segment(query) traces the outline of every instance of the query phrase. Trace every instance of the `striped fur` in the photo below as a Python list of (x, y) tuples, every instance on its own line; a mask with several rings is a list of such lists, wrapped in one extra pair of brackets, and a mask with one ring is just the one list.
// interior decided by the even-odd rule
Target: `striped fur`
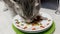
[[(40, 0), (4, 0), (5, 3), (12, 9), (16, 12), (18, 13), (16, 14), (18, 14), (24, 18), (26, 19), (30, 19), (35, 17), (39, 12), (40, 6)], [(36, 4), (37, 2), (37, 6)]]

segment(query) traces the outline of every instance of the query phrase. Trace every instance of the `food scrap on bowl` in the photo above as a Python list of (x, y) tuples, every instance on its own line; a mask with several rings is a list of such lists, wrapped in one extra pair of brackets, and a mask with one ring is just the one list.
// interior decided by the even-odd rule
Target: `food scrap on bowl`
[(20, 27), (18, 24), (17, 27)]
[(42, 28), (46, 28), (44, 26), (40, 26)]
[(32, 30), (36, 30), (36, 28), (32, 28)]
[(50, 19), (47, 21), (52, 21)]
[(19, 24), (21, 22), (16, 22), (16, 24)]
[(15, 18), (16, 24), (17, 24), (21, 23), (16, 19)]
[(26, 29), (28, 27), (26, 26), (22, 29)]
[(24, 24), (21, 24), (21, 26), (24, 26)]
[(49, 25), (49, 23), (46, 24)]

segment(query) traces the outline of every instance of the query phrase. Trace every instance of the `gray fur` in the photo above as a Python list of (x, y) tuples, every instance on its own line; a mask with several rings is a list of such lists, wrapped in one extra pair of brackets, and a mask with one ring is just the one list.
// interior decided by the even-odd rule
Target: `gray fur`
[[(14, 11), (21, 16), (27, 19), (27, 18), (30, 19), (34, 17), (38, 14), (40, 8), (40, 0), (4, 0), (5, 3)], [(35, 6), (36, 1), (38, 4), (39, 2), (39, 5)]]

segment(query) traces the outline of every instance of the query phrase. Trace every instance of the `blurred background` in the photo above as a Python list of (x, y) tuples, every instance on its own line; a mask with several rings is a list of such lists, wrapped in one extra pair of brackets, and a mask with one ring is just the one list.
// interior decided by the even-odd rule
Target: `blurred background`
[(44, 8), (56, 10), (59, 4), (59, 0), (41, 0), (42, 8)]

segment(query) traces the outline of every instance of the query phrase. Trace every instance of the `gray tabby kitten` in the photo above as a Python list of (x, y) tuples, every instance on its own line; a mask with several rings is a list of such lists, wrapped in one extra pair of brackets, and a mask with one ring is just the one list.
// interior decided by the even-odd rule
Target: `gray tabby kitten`
[(38, 15), (40, 7), (40, 0), (4, 0), (4, 1), (9, 7), (10, 8), (18, 14), (24, 18), (24, 19), (32, 21), (31, 20), (35, 17), (37, 16), (35, 15)]

